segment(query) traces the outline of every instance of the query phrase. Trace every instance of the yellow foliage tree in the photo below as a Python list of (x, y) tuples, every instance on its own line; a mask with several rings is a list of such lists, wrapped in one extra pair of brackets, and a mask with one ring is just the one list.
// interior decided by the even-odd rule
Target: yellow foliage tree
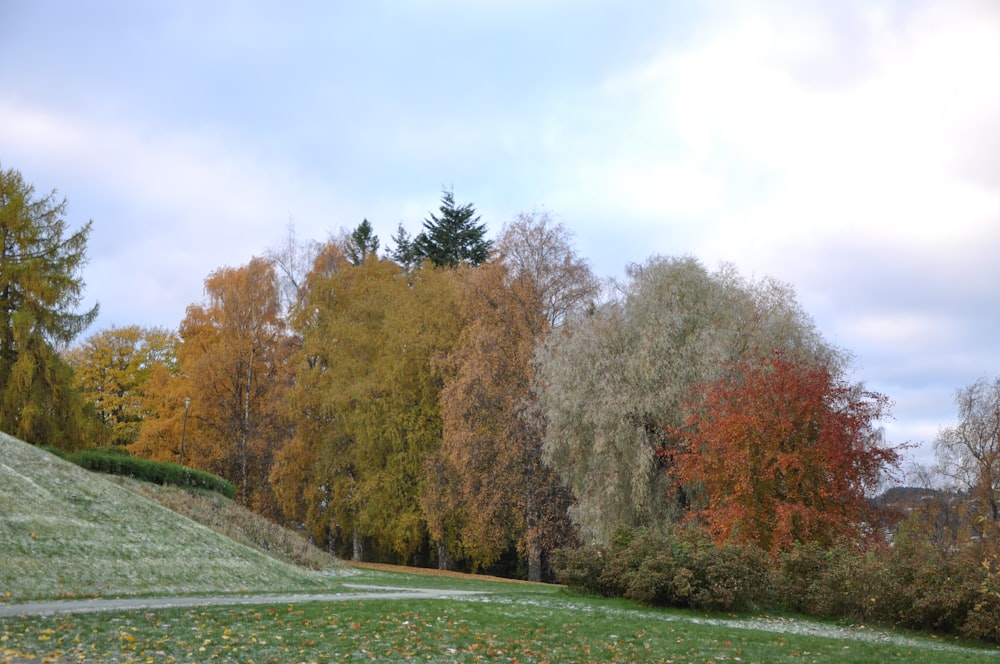
[(105, 426), (106, 438), (95, 442), (122, 446), (134, 443), (151, 408), (146, 402), (146, 387), (155, 370), (163, 368), (168, 374), (176, 371), (176, 348), (178, 340), (176, 334), (164, 329), (129, 326), (122, 328), (113, 327), (94, 334), (67, 352), (67, 359), (74, 368), (74, 383), (81, 391), (85, 399), (94, 405), (95, 414)]
[(296, 331), (302, 336), (302, 347), (297, 357), (295, 385), (288, 404), (296, 414), (296, 436), (284, 446), (271, 479), (287, 517), (305, 523), (316, 538), (342, 549), (350, 544), (352, 557), (366, 557), (365, 542), (373, 546), (376, 557), (405, 561), (424, 543), (427, 530), (418, 502), (424, 457), (440, 443), (441, 427), (438, 400), (440, 384), (435, 358), (448, 350), (457, 334), (458, 324), (450, 271), (428, 268), (409, 275), (393, 262), (371, 256), (358, 266), (350, 265), (339, 245), (331, 244), (321, 253), (307, 282), (305, 303), (297, 309)]

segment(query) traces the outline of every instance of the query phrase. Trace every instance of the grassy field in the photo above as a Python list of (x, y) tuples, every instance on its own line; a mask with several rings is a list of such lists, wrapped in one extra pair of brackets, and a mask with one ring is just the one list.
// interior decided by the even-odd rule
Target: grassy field
[[(628, 602), (576, 595), (558, 587), (463, 576), (394, 571), (371, 567), (306, 570), (220, 535), (122, 485), (87, 472), (12, 439), (0, 436), (0, 595), (9, 605), (37, 598), (93, 596), (240, 595), (249, 592), (358, 593), (361, 586), (475, 590), (480, 594), (458, 598), (390, 599), (367, 587), (365, 599), (202, 608), (158, 609), (0, 618), (0, 661), (177, 662), (478, 661), (517, 662), (1000, 662), (1000, 649), (943, 638), (813, 622), (789, 617), (717, 616), (640, 608)], [(181, 502), (188, 511), (198, 504), (171, 494), (164, 502)], [(217, 515), (221, 508), (210, 500), (207, 510)]]

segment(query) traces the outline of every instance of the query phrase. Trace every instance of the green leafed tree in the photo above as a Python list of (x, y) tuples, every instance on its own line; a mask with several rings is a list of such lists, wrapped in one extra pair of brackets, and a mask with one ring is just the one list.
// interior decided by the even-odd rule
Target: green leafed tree
[(66, 200), (57, 200), (55, 191), (40, 198), (17, 170), (0, 171), (0, 429), (32, 443), (74, 448), (84, 445), (85, 427), (81, 399), (72, 384), (72, 371), (55, 349), (68, 344), (93, 322), (98, 312), (98, 306), (79, 312), (84, 286), (81, 271), (86, 259), (86, 246), (92, 222), (71, 233), (65, 220)]
[(428, 259), (438, 267), (454, 267), (462, 262), (476, 266), (488, 260), (492, 242), (485, 239), (486, 225), (482, 224), (472, 204), (457, 205), (452, 190), (444, 190), (438, 216), (432, 214), (423, 222), (424, 230), (413, 240), (413, 246), (416, 256), (420, 259)]
[(405, 269), (410, 270), (420, 261), (414, 239), (407, 231), (401, 222), (397, 228), (397, 232), (391, 238), (395, 246), (389, 253), (389, 258)]

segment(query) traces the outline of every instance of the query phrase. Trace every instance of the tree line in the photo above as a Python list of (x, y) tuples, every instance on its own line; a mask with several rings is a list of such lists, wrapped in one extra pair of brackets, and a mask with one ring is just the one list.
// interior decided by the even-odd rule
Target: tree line
[(878, 540), (881, 530), (870, 498), (882, 480), (899, 466), (900, 450), (883, 439), (877, 423), (889, 414), (889, 399), (847, 379), (851, 355), (825, 341), (788, 286), (771, 279), (748, 280), (729, 265), (711, 271), (693, 257), (654, 257), (628, 268), (624, 280), (601, 283), (575, 249), (570, 231), (544, 211), (518, 214), (490, 240), (472, 204), (459, 205), (449, 190), (414, 238), (401, 225), (385, 251), (368, 221), (324, 242), (298, 240), (292, 230), (279, 246), (239, 267), (221, 267), (205, 278), (205, 299), (188, 307), (177, 331), (131, 326), (101, 330), (70, 346), (97, 311), (76, 312), (83, 286), (80, 275), (90, 223), (66, 238), (65, 205), (52, 196), (37, 198), (16, 171), (0, 172), (3, 310), (0, 425), (30, 442), (68, 448), (118, 445), (138, 457), (176, 461), (184, 444), (184, 463), (231, 480), (241, 504), (307, 532), (315, 542), (347, 557), (481, 570), (504, 564), (541, 580), (557, 548), (612, 542), (623, 529), (665, 528), (682, 522), (697, 524), (718, 541), (748, 542), (776, 555), (796, 545)]

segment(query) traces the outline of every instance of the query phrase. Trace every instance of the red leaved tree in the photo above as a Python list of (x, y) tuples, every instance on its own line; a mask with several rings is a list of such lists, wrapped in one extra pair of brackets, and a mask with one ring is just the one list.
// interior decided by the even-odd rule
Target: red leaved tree
[(776, 352), (768, 357), (748, 357), (731, 365), (723, 378), (707, 386), (699, 403), (690, 405), (692, 414), (681, 428), (675, 428), (660, 453), (676, 461), (677, 476), (692, 501), (690, 518), (701, 520), (717, 541), (751, 542), (775, 554), (803, 541), (827, 546), (837, 540), (871, 534), (874, 514), (868, 499), (884, 473), (899, 467), (899, 449), (886, 446), (875, 423), (888, 414), (889, 401), (884, 395), (864, 390), (833, 375), (825, 365)]

